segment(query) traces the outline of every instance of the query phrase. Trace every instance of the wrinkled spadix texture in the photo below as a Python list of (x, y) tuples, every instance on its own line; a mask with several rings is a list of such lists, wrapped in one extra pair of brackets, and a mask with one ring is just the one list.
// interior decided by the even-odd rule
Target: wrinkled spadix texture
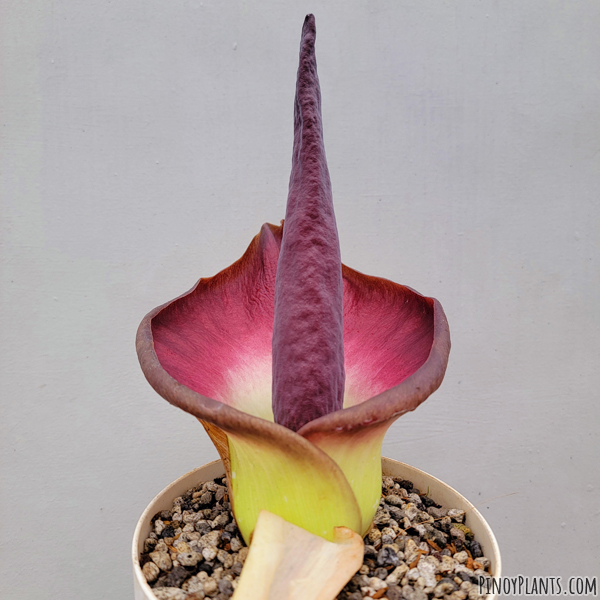
[[(277, 270), (285, 227), (265, 224), (241, 259), (212, 278), (201, 279), (191, 291), (147, 314), (138, 331), (137, 346), (141, 366), (149, 382), (165, 399), (202, 420), (227, 467), (235, 517), (247, 542), (262, 508), (314, 533), (333, 541), (335, 527), (344, 526), (362, 534), (369, 528), (379, 500), (381, 475), (380, 457), (382, 440), (390, 424), (404, 413), (414, 409), (440, 385), (445, 371), (450, 345), (447, 322), (440, 304), (406, 287), (379, 278), (369, 277), (342, 265), (343, 305), (343, 351), (346, 376), (342, 410), (320, 409), (295, 432), (274, 421), (272, 406), (272, 349)], [(314, 32), (314, 21), (308, 16), (303, 33)], [(302, 416), (290, 419), (291, 425), (302, 423)], [(277, 408), (289, 406), (284, 398)], [(312, 47), (302, 42), (301, 51)], [(294, 186), (294, 174), (290, 186), (290, 197)], [(300, 169), (298, 177), (310, 171)], [(311, 356), (296, 359), (311, 361)]]
[(284, 230), (276, 276), (273, 342), (273, 411), (276, 422), (295, 431), (310, 421), (342, 408), (344, 391), (344, 359), (341, 256), (335, 219), (331, 186), (325, 154), (321, 116), (321, 100), (314, 46), (316, 34), (314, 18), (306, 18), (302, 34), (294, 113), (294, 143), (289, 191)]

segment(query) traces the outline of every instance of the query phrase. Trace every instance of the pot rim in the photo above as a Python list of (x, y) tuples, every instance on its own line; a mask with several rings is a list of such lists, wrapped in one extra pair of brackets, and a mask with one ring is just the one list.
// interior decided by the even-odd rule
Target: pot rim
[[(176, 493), (180, 487), (184, 491), (191, 487), (187, 479), (193, 479), (195, 474), (200, 471), (208, 471), (202, 476), (212, 478), (224, 475), (225, 471), (220, 458), (211, 462), (196, 468), (178, 478), (158, 493), (146, 507), (137, 523), (132, 540), (132, 558), (135, 582), (148, 599), (156, 599), (152, 589), (147, 582), (143, 574), (139, 560), (141, 535), (143, 526), (158, 512), (157, 504), (167, 497), (170, 503), (178, 494), (183, 492)], [(435, 484), (448, 493), (456, 495), (463, 503), (467, 519), (476, 520), (480, 525), (477, 537), (481, 538), (482, 529), (486, 539), (486, 557), (494, 556), (494, 578), (501, 576), (501, 558), (499, 546), (492, 530), (483, 516), (471, 502), (448, 484), (433, 476), (428, 473), (406, 463), (382, 456), (382, 469), (384, 477), (389, 470), (388, 465), (398, 465), (399, 468), (408, 472), (407, 479), (413, 477), (419, 480), (427, 479)], [(496, 600), (497, 594), (488, 594), (487, 600)], [(416, 486), (421, 490), (422, 485), (417, 482)], [(214, 471), (214, 476), (209, 475)]]

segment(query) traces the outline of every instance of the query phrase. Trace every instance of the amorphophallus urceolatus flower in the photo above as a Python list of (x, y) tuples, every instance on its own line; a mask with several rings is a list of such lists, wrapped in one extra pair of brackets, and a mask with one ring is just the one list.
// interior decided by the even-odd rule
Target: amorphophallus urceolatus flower
[(248, 542), (262, 508), (316, 535), (333, 541), (335, 528), (342, 525), (362, 535), (368, 530), (378, 505), (381, 489), (381, 445), (385, 432), (398, 417), (414, 409), (442, 383), (450, 348), (449, 329), (440, 303), (409, 288), (384, 279), (367, 276), (342, 265), (322, 135), (321, 102), (314, 49), (316, 30), (313, 16), (309, 14), (303, 26), (296, 92), (292, 168), (285, 221), (280, 227), (266, 223), (239, 260), (215, 276), (200, 280), (190, 291), (150, 312), (138, 330), (137, 347), (142, 368), (152, 387), (168, 401), (197, 417), (207, 429), (226, 466), (234, 513), (242, 535)]

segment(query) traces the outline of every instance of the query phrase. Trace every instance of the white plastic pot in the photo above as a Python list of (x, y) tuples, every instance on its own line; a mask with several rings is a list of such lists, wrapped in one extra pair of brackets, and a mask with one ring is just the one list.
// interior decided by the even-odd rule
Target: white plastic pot
[[(484, 518), (471, 503), (454, 489), (436, 478), (412, 466), (387, 458), (382, 458), (383, 474), (409, 480), (422, 492), (429, 490), (429, 495), (443, 507), (463, 509), (466, 513), (465, 522), (481, 545), (484, 555), (491, 560), (491, 571), (495, 577), (501, 576), (501, 560), (499, 548), (493, 533)], [(144, 542), (151, 530), (151, 519), (157, 512), (170, 509), (174, 499), (198, 484), (225, 475), (225, 470), (221, 461), (217, 460), (196, 469), (181, 477), (168, 486), (155, 497), (145, 510), (137, 524), (133, 538), (132, 553), (134, 580), (135, 600), (157, 600), (147, 582), (140, 567), (139, 558)], [(487, 600), (496, 600), (496, 594), (490, 594)]]

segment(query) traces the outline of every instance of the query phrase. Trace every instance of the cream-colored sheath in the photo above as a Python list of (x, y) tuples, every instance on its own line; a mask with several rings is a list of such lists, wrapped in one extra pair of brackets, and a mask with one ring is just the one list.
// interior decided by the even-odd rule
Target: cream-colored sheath
[(261, 510), (253, 533), (250, 550), (232, 600), (333, 600), (363, 563), (364, 544), (360, 535), (345, 527), (335, 527), (335, 542), (328, 541), (301, 528), (266, 510)]

